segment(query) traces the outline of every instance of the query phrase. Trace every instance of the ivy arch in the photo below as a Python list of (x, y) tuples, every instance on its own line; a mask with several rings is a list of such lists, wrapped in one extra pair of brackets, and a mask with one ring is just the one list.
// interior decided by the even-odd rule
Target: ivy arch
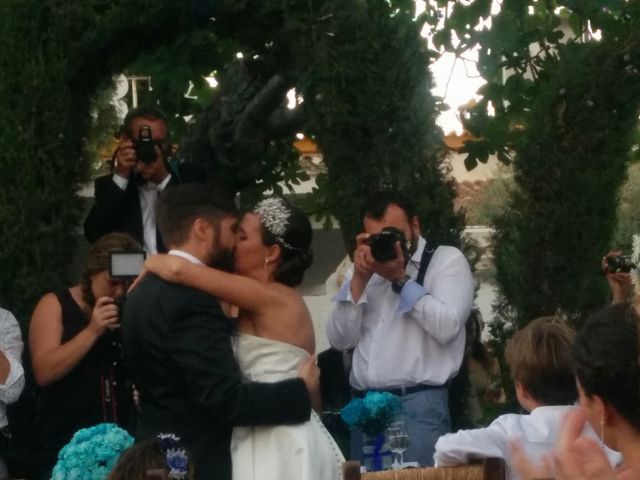
[[(150, 52), (200, 30), (211, 32), (223, 43), (227, 39), (247, 53), (266, 56), (269, 72), (284, 74), (305, 98), (304, 132), (314, 135), (325, 155), (328, 171), (317, 179), (319, 187), (308, 201), (308, 208), (319, 214), (331, 214), (338, 218), (348, 241), (359, 228), (358, 210), (365, 193), (382, 186), (402, 188), (412, 192), (422, 207), (423, 223), (436, 241), (456, 240), (461, 221), (452, 212), (453, 192), (442, 171), (443, 150), (435, 124), (436, 105), (429, 92), (428, 55), (420, 34), (421, 20), (414, 18), (414, 2), (406, 0), (385, 2), (352, 0), (272, 1), (233, 1), (115, 0), (69, 1), (7, 0), (0, 5), (0, 135), (2, 146), (0, 173), (4, 185), (0, 193), (0, 223), (2, 230), (0, 249), (0, 289), (3, 304), (16, 312), (24, 320), (43, 291), (65, 284), (81, 214), (77, 195), (78, 183), (87, 179), (89, 159), (83, 154), (91, 123), (92, 101), (111, 78), (145, 52)], [(290, 155), (277, 148), (265, 156), (263, 172), (272, 172), (259, 188), (277, 188), (278, 180), (299, 178)], [(272, 147), (283, 146), (280, 138), (267, 143)]]

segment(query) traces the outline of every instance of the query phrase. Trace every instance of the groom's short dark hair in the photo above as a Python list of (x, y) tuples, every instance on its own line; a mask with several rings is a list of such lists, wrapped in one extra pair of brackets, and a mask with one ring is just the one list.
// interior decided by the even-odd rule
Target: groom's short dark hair
[(188, 238), (189, 232), (194, 221), (198, 218), (203, 218), (211, 222), (219, 235), (219, 226), (222, 219), (231, 215), (236, 215), (233, 201), (215, 193), (214, 189), (209, 185), (197, 183), (189, 183), (168, 188), (161, 194), (157, 206), (156, 221), (164, 243), (169, 247), (183, 244)]

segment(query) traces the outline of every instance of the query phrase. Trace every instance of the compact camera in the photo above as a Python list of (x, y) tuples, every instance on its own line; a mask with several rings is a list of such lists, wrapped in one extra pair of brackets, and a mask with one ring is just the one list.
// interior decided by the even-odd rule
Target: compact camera
[[(113, 278), (126, 281), (127, 286), (139, 275), (142, 270), (146, 256), (145, 251), (127, 251), (123, 252), (111, 252), (109, 255), (109, 275)], [(126, 297), (126, 293), (116, 299), (114, 303), (118, 306), (120, 312), (122, 311)]]
[(150, 126), (146, 125), (142, 125), (139, 130), (139, 138), (133, 141), (137, 159), (146, 165), (153, 163), (157, 157), (155, 147), (156, 145), (153, 139)]
[(375, 260), (379, 262), (386, 262), (396, 258), (396, 251), (395, 246), (396, 242), (399, 242), (406, 262), (409, 258), (409, 246), (402, 231), (394, 227), (384, 227), (380, 233), (372, 234), (368, 239), (367, 244), (370, 246), (372, 255)]
[(609, 273), (627, 273), (633, 270), (637, 269), (637, 266), (633, 263), (629, 257), (620, 255), (610, 255), (605, 258), (606, 271)]

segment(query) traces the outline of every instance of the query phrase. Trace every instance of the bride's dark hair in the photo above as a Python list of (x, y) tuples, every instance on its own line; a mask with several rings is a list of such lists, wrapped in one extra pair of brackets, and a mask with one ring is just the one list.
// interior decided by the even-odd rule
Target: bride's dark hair
[(291, 287), (295, 287), (301, 283), (305, 272), (311, 265), (313, 261), (313, 256), (311, 248), (312, 234), (311, 224), (304, 212), (281, 197), (274, 197), (289, 213), (286, 219), (284, 231), (281, 235), (277, 236), (269, 230), (265, 224), (265, 219), (261, 218), (262, 241), (264, 245), (269, 246), (277, 244), (281, 247), (281, 260), (274, 274), (274, 279), (279, 282)]
[(620, 415), (636, 429), (640, 431), (640, 346), (638, 326), (638, 316), (632, 305), (624, 303), (606, 307), (592, 315), (587, 319), (575, 339), (573, 353), (577, 377), (583, 389), (588, 396), (597, 395), (605, 402), (614, 407)]

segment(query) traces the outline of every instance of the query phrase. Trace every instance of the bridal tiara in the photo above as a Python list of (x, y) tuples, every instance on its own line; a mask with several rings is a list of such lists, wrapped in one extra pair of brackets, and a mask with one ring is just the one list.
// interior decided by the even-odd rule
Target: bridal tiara
[(291, 211), (288, 207), (283, 199), (276, 197), (270, 197), (261, 201), (254, 207), (253, 212), (257, 215), (267, 231), (273, 235), (280, 244), (289, 249), (296, 249), (286, 242), (283, 237), (289, 224), (289, 218)]

